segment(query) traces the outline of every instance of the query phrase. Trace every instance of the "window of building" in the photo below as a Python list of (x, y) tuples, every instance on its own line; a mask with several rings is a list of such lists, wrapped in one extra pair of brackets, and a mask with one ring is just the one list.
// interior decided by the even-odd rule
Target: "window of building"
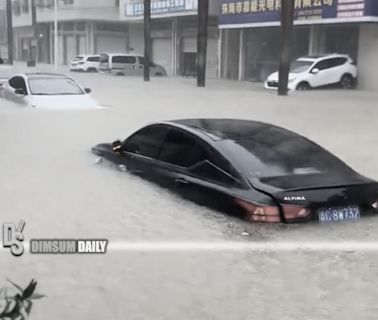
[(12, 6), (13, 14), (17, 16), (21, 14), (21, 4), (19, 0), (15, 1), (12, 4)]
[(21, 5), (21, 12), (24, 13), (28, 13), (29, 11), (29, 0), (22, 0)]

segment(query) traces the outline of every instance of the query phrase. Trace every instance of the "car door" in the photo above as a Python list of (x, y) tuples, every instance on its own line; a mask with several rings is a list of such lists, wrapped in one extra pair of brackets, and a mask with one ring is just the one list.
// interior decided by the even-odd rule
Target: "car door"
[(343, 57), (339, 57), (337, 58), (329, 59), (331, 60), (329, 64), (330, 72), (330, 78), (332, 82), (330, 83), (336, 83), (340, 82), (341, 78), (343, 75), (345, 70), (345, 66), (344, 66), (347, 61), (347, 58)]
[(170, 129), (168, 126), (162, 125), (151, 125), (138, 131), (126, 140), (123, 144), (122, 153), (117, 153), (118, 158), (116, 162), (125, 166), (128, 171), (141, 176), (149, 180), (155, 180), (160, 175), (156, 172), (157, 160), (161, 147)]
[(140, 76), (142, 76), (144, 72), (144, 57), (138, 56), (137, 59), (135, 66), (135, 75)]
[(184, 197), (200, 204), (209, 206), (223, 210), (234, 205), (233, 199), (227, 196), (231, 185), (235, 184), (237, 180), (233, 176), (222, 169), (215, 163), (220, 161), (215, 161), (217, 152), (206, 143), (194, 135), (179, 129), (173, 128), (168, 134), (162, 146), (158, 157), (157, 166), (157, 171), (161, 181), (164, 181), (164, 186), (169, 188)]
[[(331, 61), (331, 59), (325, 59), (314, 65), (310, 72), (311, 73), (310, 82), (310, 83), (312, 87), (318, 87), (326, 85), (332, 83), (332, 79), (331, 75), (332, 71), (330, 71)], [(318, 72), (314, 74), (314, 70), (318, 70)]]

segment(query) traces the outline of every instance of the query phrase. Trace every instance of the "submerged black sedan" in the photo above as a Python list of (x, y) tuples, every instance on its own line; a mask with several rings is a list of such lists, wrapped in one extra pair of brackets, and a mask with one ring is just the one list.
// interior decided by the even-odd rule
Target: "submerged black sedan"
[(315, 143), (295, 133), (270, 124), (252, 121), (231, 119), (189, 119), (150, 124), (144, 127), (125, 140), (99, 144), (92, 149), (95, 154), (125, 168), (129, 171), (171, 189), (189, 199), (201, 204), (239, 216), (249, 221), (260, 222), (301, 222), (313, 220), (323, 222), (329, 222), (359, 219), (363, 215), (378, 213), (378, 183), (357, 173), (338, 158)]

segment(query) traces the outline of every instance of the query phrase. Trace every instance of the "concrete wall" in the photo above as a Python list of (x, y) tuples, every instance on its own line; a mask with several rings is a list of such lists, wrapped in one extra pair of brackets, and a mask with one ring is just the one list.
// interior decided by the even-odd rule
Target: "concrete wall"
[(378, 22), (373, 24), (364, 24), (360, 26), (359, 53), (358, 57), (359, 79), (359, 84), (360, 88), (370, 90), (378, 90), (378, 66), (377, 62), (378, 52)]
[[(69, 5), (59, 4), (58, 15), (59, 21), (78, 20), (92, 20), (115, 21), (119, 20), (119, 9), (116, 5), (116, 0), (75, 0), (73, 5)], [(54, 9), (53, 5), (48, 7), (38, 7), (36, 14), (37, 22), (52, 22), (54, 18)], [(29, 26), (32, 24), (31, 5), (31, 0), (29, 0), (29, 13), (21, 13), (21, 15), (13, 15), (13, 23), (15, 27), (24, 26)]]
[(129, 24), (129, 48), (131, 52), (142, 54), (144, 51), (144, 37), (143, 24), (141, 23), (135, 22)]

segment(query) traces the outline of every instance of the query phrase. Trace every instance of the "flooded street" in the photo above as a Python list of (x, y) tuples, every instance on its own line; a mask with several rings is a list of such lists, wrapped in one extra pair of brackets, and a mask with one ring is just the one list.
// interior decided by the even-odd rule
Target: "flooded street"
[[(93, 145), (126, 137), (148, 122), (173, 119), (206, 117), (251, 119), (273, 123), (300, 133), (332, 151), (361, 174), (378, 180), (378, 121), (377, 94), (360, 91), (325, 90), (299, 93), (283, 98), (254, 84), (210, 80), (206, 89), (195, 88), (195, 79), (174, 79), (153, 78), (150, 83), (144, 83), (140, 78), (71, 73), (83, 86), (91, 88), (96, 99), (109, 108), (91, 111), (51, 111), (16, 107), (0, 100), (0, 143), (2, 150), (0, 161), (0, 202), (1, 222), (18, 222), (22, 217), (26, 222), (24, 233), (27, 242), (33, 238), (106, 238), (110, 241), (204, 241), (208, 242), (229, 241), (374, 241), (378, 240), (378, 217), (362, 219), (356, 223), (289, 225), (270, 225), (250, 224), (186, 201), (165, 190), (128, 173), (120, 172), (106, 163), (95, 164), (96, 157), (89, 151)], [(17, 259), (3, 249), (0, 254), (1, 284), (5, 284), (7, 277), (25, 285), (32, 277), (39, 281), (38, 290), (49, 297), (35, 303), (31, 319), (279, 319), (283, 320), (308, 319), (376, 319), (378, 289), (371, 285), (378, 278), (378, 252), (221, 252), (133, 252), (111, 251), (104, 256), (32, 256), (28, 253)]]

